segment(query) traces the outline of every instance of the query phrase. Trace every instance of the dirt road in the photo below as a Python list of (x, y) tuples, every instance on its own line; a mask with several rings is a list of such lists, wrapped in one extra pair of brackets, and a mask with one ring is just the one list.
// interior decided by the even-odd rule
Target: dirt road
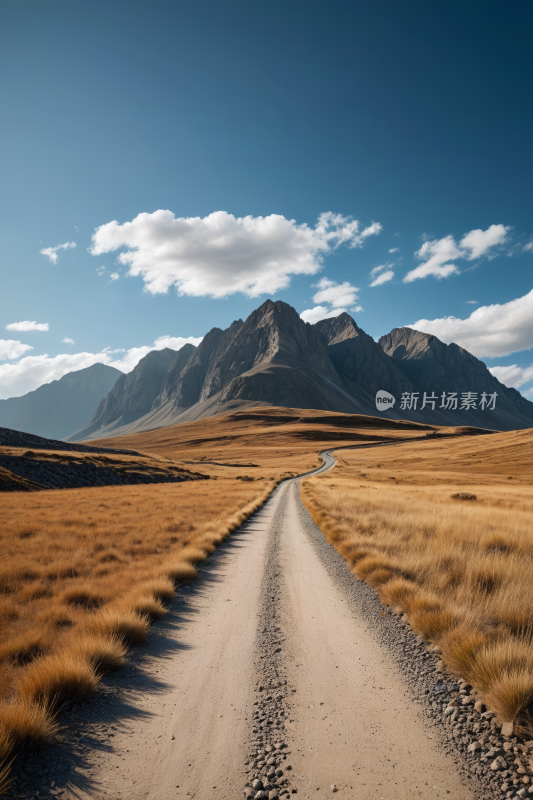
[(123, 798), (130, 800), (185, 798), (233, 800), (258, 793), (250, 785), (270, 755), (282, 775), (260, 778), (270, 791), (306, 799), (332, 797), (334, 785), (339, 798), (398, 800), (447, 797), (459, 800), (475, 797), (462, 783), (453, 760), (438, 747), (435, 730), (425, 726), (387, 649), (378, 643), (359, 605), (358, 582), (312, 522), (300, 500), (298, 478), (280, 485), (269, 501), (203, 565), (199, 582), (176, 598), (164, 622), (154, 628), (155, 635), (144, 654), (136, 654), (127, 674), (116, 679), (132, 688), (91, 716), (93, 746), (87, 751), (62, 797)]

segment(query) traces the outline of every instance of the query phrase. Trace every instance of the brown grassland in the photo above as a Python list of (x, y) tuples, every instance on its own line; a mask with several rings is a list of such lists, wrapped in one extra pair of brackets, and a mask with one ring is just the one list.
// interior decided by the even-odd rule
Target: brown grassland
[[(196, 566), (267, 498), (279, 480), (320, 465), (319, 452), (325, 448), (425, 435), (426, 427), (400, 423), (387, 423), (362, 417), (286, 409), (259, 409), (145, 433), (94, 442), (99, 446), (141, 451), (162, 468), (183, 468), (209, 475), (209, 480), (194, 480), (181, 483), (96, 487), (78, 489), (0, 492), (0, 782), (0, 792), (8, 782), (9, 762), (23, 745), (40, 746), (57, 731), (58, 711), (65, 702), (74, 702), (95, 690), (104, 673), (123, 665), (128, 647), (146, 640), (151, 623), (161, 616), (180, 583), (196, 578)], [(72, 454), (55, 453), (55, 458), (73, 458)]]
[(511, 722), (518, 733), (533, 734), (533, 527), (533, 430), (451, 439), (433, 439), (372, 450), (337, 452), (338, 466), (328, 474), (303, 480), (302, 495), (306, 506), (326, 536), (351, 565), (356, 575), (378, 591), (382, 602), (407, 618), (413, 630), (441, 652), (444, 668), (470, 682), (480, 699), (504, 722)]

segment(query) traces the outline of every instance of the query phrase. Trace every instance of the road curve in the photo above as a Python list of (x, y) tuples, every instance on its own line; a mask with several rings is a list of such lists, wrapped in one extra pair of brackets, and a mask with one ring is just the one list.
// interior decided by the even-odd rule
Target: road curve
[[(305, 799), (330, 797), (334, 784), (339, 798), (398, 800), (447, 797), (456, 800), (474, 800), (471, 790), (463, 785), (453, 760), (438, 747), (435, 731), (426, 726), (408, 694), (408, 688), (386, 648), (378, 644), (360, 607), (356, 587), (371, 591), (353, 577), (341, 556), (325, 540), (300, 501), (299, 477), (283, 482), (266, 503), (202, 565), (198, 582), (176, 596), (164, 621), (155, 627), (147, 650), (134, 652), (127, 668), (114, 680), (106, 680), (107, 702), (94, 700), (77, 711), (76, 725), (82, 734), (76, 768), (62, 794), (63, 798), (95, 798), (232, 800), (253, 794), (251, 787), (267, 749), (277, 744), (281, 751), (276, 763), (283, 775), (272, 779), (273, 790)], [(336, 463), (330, 451), (323, 452), (324, 463), (315, 473), (325, 472)]]

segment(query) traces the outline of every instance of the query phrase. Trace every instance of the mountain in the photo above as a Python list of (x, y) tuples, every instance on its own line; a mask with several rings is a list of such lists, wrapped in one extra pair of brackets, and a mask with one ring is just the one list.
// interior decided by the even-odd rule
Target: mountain
[[(419, 394), (418, 408), (423, 401), (423, 394), (435, 394), (439, 400), (435, 403), (435, 412), (428, 410), (423, 419), (439, 424), (465, 425), (465, 413), (471, 425), (502, 430), (533, 427), (533, 403), (527, 400), (516, 390), (500, 383), (489, 371), (484, 363), (455, 343), (447, 345), (433, 335), (405, 327), (393, 329), (389, 334), (380, 338), (379, 343), (384, 351), (407, 376), (416, 387)], [(469, 392), (477, 395), (476, 407), (467, 411), (459, 409), (461, 394)], [(459, 399), (458, 409), (441, 409), (443, 391), (448, 394), (454, 391)], [(496, 403), (493, 411), (487, 408), (480, 410), (479, 403), (482, 393), (489, 395), (497, 393)]]
[[(88, 423), (70, 439), (75, 441), (157, 428), (258, 405), (337, 411), (446, 425), (467, 425), (503, 430), (533, 426), (533, 405), (517, 392), (500, 384), (480, 361), (456, 345), (445, 345), (434, 337), (404, 328), (395, 330), (377, 342), (365, 333), (347, 313), (311, 325), (303, 321), (295, 310), (284, 302), (267, 300), (244, 321), (236, 320), (225, 330), (212, 328), (197, 348), (187, 345), (180, 350), (152, 352), (128, 375), (122, 376)], [(442, 392), (498, 393), (496, 410), (460, 409), (421, 408), (423, 393)], [(397, 402), (383, 410), (376, 410), (376, 394), (380, 389), (394, 396)], [(402, 407), (402, 395), (418, 395), (417, 408)]]
[[(148, 413), (152, 408), (155, 399), (159, 394), (169, 370), (179, 354), (187, 348), (186, 355), (196, 348), (187, 343), (178, 353), (168, 348), (150, 352), (140, 360), (136, 367), (129, 374), (121, 374), (108, 395), (101, 401), (87, 424), (87, 416), (78, 427), (83, 427), (83, 438), (89, 438), (93, 433), (103, 431), (109, 433), (116, 428), (133, 423)], [(77, 441), (77, 428), (76, 433), (68, 438)]]
[(98, 363), (87, 368), (68, 373), (58, 380), (45, 384), (23, 396), (0, 400), (0, 427), (33, 434), (50, 439), (63, 439), (79, 429), (93, 414), (98, 404), (111, 390), (119, 377), (123, 375), (118, 369)]
[[(177, 411), (187, 409), (186, 402), (223, 405), (260, 400), (271, 405), (295, 406), (305, 408), (326, 408), (330, 401), (320, 397), (321, 393), (343, 393), (342, 383), (313, 327), (303, 322), (295, 310), (285, 303), (268, 301), (249, 316), (247, 320), (234, 322), (227, 331), (216, 331), (216, 344), (209, 339), (215, 332), (211, 331), (198, 348), (193, 358), (182, 373), (173, 391), (169, 391), (168, 398)], [(202, 381), (197, 384), (195, 394), (184, 394), (184, 387), (191, 387), (190, 372), (195, 371), (201, 359), (204, 366)]]
[(345, 312), (336, 317), (322, 320), (314, 325), (322, 342), (326, 347), (329, 357), (343, 381), (345, 388), (354, 396), (364, 393), (374, 413), (375, 409), (375, 394), (380, 389), (390, 392), (411, 392), (415, 390), (413, 385), (406, 375), (375, 340), (363, 331), (349, 315)]

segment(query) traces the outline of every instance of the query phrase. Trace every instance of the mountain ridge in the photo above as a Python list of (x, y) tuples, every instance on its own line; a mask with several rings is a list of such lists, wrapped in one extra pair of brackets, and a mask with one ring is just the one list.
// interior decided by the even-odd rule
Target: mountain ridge
[(36, 389), (22, 396), (0, 400), (0, 427), (21, 431), (50, 439), (62, 439), (78, 430), (92, 416), (101, 400), (105, 398), (123, 373), (116, 368), (97, 363), (89, 367), (68, 373), (59, 379), (42, 385)]
[[(123, 413), (122, 385), (135, 387), (144, 366), (143, 361), (117, 385), (102, 404), (108, 412), (98, 415), (69, 438), (73, 441), (157, 428), (260, 405), (334, 411), (351, 414), (385, 415), (389, 418), (439, 425), (469, 425), (495, 430), (533, 427), (533, 404), (492, 376), (484, 364), (458, 345), (446, 345), (435, 337), (409, 328), (396, 328), (377, 342), (360, 328), (352, 317), (346, 313), (311, 324), (304, 322), (289, 304), (268, 299), (244, 320), (236, 320), (226, 329), (212, 328), (197, 348), (187, 345), (172, 356), (166, 375), (158, 378), (151, 390), (151, 408), (130, 397), (129, 415)], [(472, 408), (468, 410), (441, 407), (439, 402), (429, 402), (422, 408), (424, 395), (455, 392), (459, 399), (463, 392), (499, 394), (495, 410)], [(375, 396), (380, 389), (396, 397), (395, 405), (383, 411), (376, 409)], [(405, 404), (404, 397), (412, 398), (411, 407)]]

